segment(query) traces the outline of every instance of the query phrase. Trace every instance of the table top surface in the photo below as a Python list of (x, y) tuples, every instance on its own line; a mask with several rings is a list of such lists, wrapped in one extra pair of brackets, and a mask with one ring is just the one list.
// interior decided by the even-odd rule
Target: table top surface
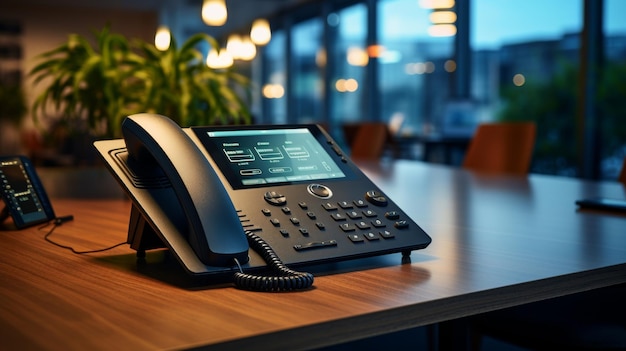
[[(308, 291), (288, 293), (259, 293), (238, 290), (229, 285), (197, 286), (187, 284), (179, 267), (161, 262), (167, 251), (149, 251), (145, 264), (138, 263), (134, 252), (126, 244), (104, 252), (78, 255), (48, 242), (43, 238), (49, 228), (34, 227), (19, 231), (3, 229), (0, 233), (0, 337), (3, 345), (42, 349), (176, 349), (210, 345), (216, 348), (301, 349), (324, 346), (600, 287), (626, 282), (626, 214), (576, 209), (575, 199), (599, 196), (622, 199), (626, 197), (625, 187), (616, 182), (592, 182), (548, 176), (508, 177), (474, 173), (458, 169), (411, 161), (396, 161), (382, 164), (360, 163), (362, 170), (433, 238), (432, 244), (425, 249), (413, 252), (410, 262), (401, 263), (401, 254), (310, 267), (316, 278), (314, 288)], [(50, 238), (58, 243), (80, 250), (98, 249), (125, 241), (131, 204), (129, 200), (52, 198), (57, 216), (74, 214), (74, 220), (57, 227)]]

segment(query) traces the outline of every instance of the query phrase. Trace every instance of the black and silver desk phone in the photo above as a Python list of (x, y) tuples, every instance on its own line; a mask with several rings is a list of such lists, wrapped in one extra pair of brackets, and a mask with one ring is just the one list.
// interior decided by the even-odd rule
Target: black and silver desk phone
[[(308, 286), (312, 281), (312, 275), (289, 270), (286, 265), (294, 267), (400, 252), (406, 254), (429, 245), (432, 239), (359, 170), (326, 132), (316, 125), (273, 125), (180, 127), (168, 117), (151, 114), (139, 114), (126, 117), (122, 126), (124, 139), (96, 141), (95, 145), (111, 171), (133, 201), (127, 241), (140, 254), (146, 250), (167, 247), (190, 275), (203, 277), (234, 276), (236, 281), (253, 290), (288, 290)], [(277, 277), (258, 277), (241, 271), (265, 275), (275, 263), (265, 261), (280, 261), (281, 268), (275, 270)]]

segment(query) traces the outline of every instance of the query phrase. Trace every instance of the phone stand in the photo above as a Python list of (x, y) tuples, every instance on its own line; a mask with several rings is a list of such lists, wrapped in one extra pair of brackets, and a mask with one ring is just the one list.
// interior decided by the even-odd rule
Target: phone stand
[(131, 248), (137, 251), (137, 258), (145, 258), (145, 251), (160, 248), (166, 248), (163, 242), (149, 224), (134, 204), (133, 203), (131, 210), (130, 218), (129, 222), (127, 242)]

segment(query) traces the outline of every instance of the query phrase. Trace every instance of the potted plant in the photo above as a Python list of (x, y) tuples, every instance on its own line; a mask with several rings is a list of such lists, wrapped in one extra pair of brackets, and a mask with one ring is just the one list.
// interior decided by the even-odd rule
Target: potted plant
[(95, 47), (85, 37), (75, 34), (70, 35), (67, 42), (39, 56), (40, 61), (30, 72), (37, 84), (46, 84), (43, 92), (37, 96), (32, 106), (33, 116), (36, 121), (52, 112), (53, 120), (74, 134), (86, 134), (99, 138), (121, 137), (121, 122), (126, 115), (142, 112), (150, 112), (168, 115), (182, 126), (221, 123), (249, 123), (250, 114), (245, 101), (239, 96), (238, 91), (248, 92), (249, 79), (231, 70), (214, 70), (207, 67), (197, 46), (204, 41), (218, 50), (216, 40), (204, 33), (191, 36), (179, 49), (174, 40), (167, 51), (160, 52), (151, 44), (138, 40), (131, 42), (122, 35), (111, 32), (109, 27), (95, 33)]
[[(249, 90), (249, 81), (246, 77), (231, 70), (217, 70), (209, 68), (205, 63), (202, 53), (196, 47), (201, 44), (207, 44), (215, 50), (220, 50), (219, 45), (213, 37), (203, 33), (192, 35), (179, 49), (174, 38), (166, 51), (160, 51), (152, 44), (139, 41), (140, 56), (132, 64), (137, 73), (135, 77), (141, 80), (140, 108), (144, 111), (166, 115), (182, 126), (218, 124), (250, 123), (251, 117), (245, 101), (250, 99)], [(242, 92), (246, 99), (241, 98)]]

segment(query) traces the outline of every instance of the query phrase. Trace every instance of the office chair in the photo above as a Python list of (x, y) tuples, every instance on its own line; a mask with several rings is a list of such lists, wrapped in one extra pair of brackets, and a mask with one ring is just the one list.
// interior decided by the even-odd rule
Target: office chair
[(482, 172), (524, 175), (528, 173), (531, 161), (536, 135), (536, 125), (532, 122), (503, 122), (501, 123), (484, 123), (479, 125), (470, 143), (462, 164), (463, 168)]
[(386, 124), (381, 122), (366, 122), (358, 125), (358, 128), (350, 145), (351, 153), (351, 157), (355, 159), (379, 159), (382, 155), (389, 137), (389, 132)]

